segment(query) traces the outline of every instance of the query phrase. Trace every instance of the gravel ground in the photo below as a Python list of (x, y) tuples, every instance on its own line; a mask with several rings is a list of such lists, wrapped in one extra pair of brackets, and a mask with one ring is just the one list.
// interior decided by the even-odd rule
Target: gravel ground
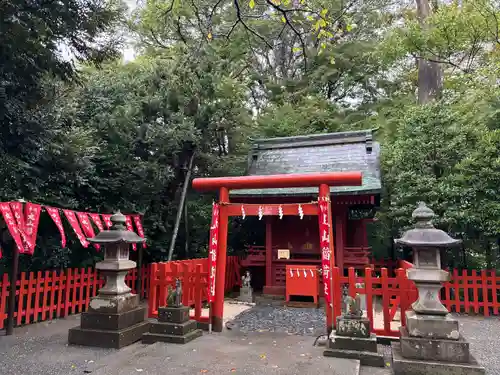
[(460, 322), (460, 329), (462, 334), (470, 344), (471, 351), (481, 365), (482, 364), (486, 369), (488, 375), (500, 375), (500, 317), (493, 317), (463, 316), (457, 316)]
[(256, 306), (240, 314), (231, 322), (234, 324), (233, 330), (237, 330), (241, 332), (273, 332), (312, 336), (317, 336), (325, 333), (325, 314), (323, 309), (307, 308), (296, 308), (263, 306)]
[(18, 328), (16, 328), (13, 336), (4, 336), (0, 332), (0, 373), (12, 375), (66, 375), (81, 374), (88, 364), (102, 360), (106, 357), (116, 353), (116, 350), (110, 350), (67, 346), (68, 329), (79, 325), (79, 315), (63, 319), (40, 323)]

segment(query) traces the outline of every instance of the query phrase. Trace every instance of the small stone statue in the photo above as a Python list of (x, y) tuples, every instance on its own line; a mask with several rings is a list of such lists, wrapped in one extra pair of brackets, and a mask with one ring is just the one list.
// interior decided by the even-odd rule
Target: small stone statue
[(245, 274), (245, 275), (242, 276), (242, 287), (249, 288), (251, 287), (251, 283), (250, 285), (251, 279), (251, 275), (249, 271), (247, 270)]
[(349, 318), (359, 318), (363, 316), (363, 312), (361, 308), (361, 297), (357, 293), (355, 298), (349, 296), (348, 291), (348, 286), (344, 284), (343, 289), (343, 309), (342, 307), (343, 316)]
[(249, 271), (247, 269), (246, 274), (242, 276), (242, 286), (240, 289), (240, 295), (238, 299), (243, 302), (250, 303), (254, 302), (253, 301), (252, 291), (251, 284), (251, 276)]
[(182, 287), (180, 279), (177, 278), (176, 281), (175, 291), (169, 284), (168, 289), (167, 305), (170, 307), (182, 307)]

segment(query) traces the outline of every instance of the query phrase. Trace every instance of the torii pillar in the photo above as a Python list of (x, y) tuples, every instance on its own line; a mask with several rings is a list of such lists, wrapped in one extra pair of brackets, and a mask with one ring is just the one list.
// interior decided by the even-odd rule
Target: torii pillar
[[(292, 174), (247, 176), (233, 177), (199, 178), (194, 179), (192, 185), (196, 191), (219, 191), (219, 225), (218, 250), (216, 267), (215, 300), (212, 313), (212, 326), (214, 331), (221, 332), (223, 328), (223, 315), (225, 280), (227, 252), (227, 243), (228, 215), (227, 208), (229, 204), (229, 190), (234, 189), (292, 188), (307, 187), (320, 187), (319, 194), (324, 197), (329, 196), (329, 187), (334, 186), (360, 186), (362, 182), (362, 172), (330, 172), (326, 173)], [(327, 329), (331, 329), (333, 319), (330, 306), (325, 304), (327, 315)], [(331, 267), (335, 266), (333, 247), (334, 240), (332, 231), (330, 230), (331, 238)], [(331, 204), (330, 206), (330, 229), (331, 223)]]

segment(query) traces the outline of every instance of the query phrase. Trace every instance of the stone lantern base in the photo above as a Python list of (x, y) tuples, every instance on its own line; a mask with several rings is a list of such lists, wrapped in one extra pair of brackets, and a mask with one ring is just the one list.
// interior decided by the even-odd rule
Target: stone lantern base
[(393, 367), (393, 371), (395, 375), (460, 375), (485, 375), (485, 371), (484, 367), (480, 366), (476, 360), (471, 356), (468, 363), (446, 362), (428, 359), (424, 360), (420, 359), (403, 358), (401, 350), (401, 345), (397, 342), (392, 342)]
[[(139, 306), (139, 296), (128, 293), (125, 295), (109, 297), (105, 296), (97, 296), (93, 298), (90, 304), (89, 311), (81, 314), (81, 323), (80, 327), (76, 327), (69, 330), (68, 339), (69, 344), (77, 345), (119, 349), (129, 345), (140, 340), (143, 334), (149, 330), (149, 322), (145, 320), (147, 312), (147, 307), (143, 306)], [(101, 308), (92, 308), (92, 306), (97, 307)]]
[[(395, 375), (422, 375), (426, 374), (433, 375), (485, 375), (485, 368), (480, 366), (469, 351), (469, 343), (458, 333), (458, 329), (455, 325), (456, 320), (450, 317), (440, 316), (419, 316), (412, 311), (407, 311), (408, 322), (412, 321), (413, 328), (411, 336), (407, 327), (400, 327), (400, 343), (392, 343), (393, 361), (393, 370)], [(432, 327), (436, 328), (435, 336), (431, 337)], [(448, 323), (441, 325), (444, 321)]]

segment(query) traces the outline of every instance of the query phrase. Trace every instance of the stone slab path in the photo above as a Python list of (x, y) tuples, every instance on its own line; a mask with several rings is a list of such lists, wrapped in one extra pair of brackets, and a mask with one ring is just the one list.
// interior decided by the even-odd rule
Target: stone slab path
[(266, 334), (251, 334), (247, 336), (224, 334), (208, 334), (183, 346), (158, 343), (148, 346), (138, 345), (134, 353), (123, 358), (119, 361), (93, 371), (92, 375), (137, 375), (138, 372), (145, 375), (152, 375), (167, 373), (184, 375), (193, 374), (239, 374), (258, 375), (265, 374), (288, 375), (315, 375), (319, 374), (340, 375), (359, 375), (359, 361), (340, 359), (331, 360), (322, 356), (322, 349), (311, 347), (311, 340), (289, 335), (281, 336)]
[[(205, 335), (201, 338), (183, 346), (158, 343), (150, 346), (135, 344), (119, 351), (95, 348), (67, 346), (67, 333), (69, 328), (79, 325), (79, 316), (75, 315), (68, 318), (35, 324), (15, 329), (15, 335), (6, 337), (0, 331), (0, 373), (12, 375), (61, 375), (86, 374), (102, 375), (163, 374), (167, 373), (180, 374), (246, 374), (250, 375), (313, 374), (346, 375), (357, 374), (357, 361), (322, 357), (322, 348), (312, 346), (315, 338), (307, 331), (302, 335), (266, 331), (242, 332), (237, 329), (227, 330), (220, 334)], [(473, 353), (486, 368), (488, 375), (500, 375), (500, 322), (499, 318), (467, 317), (459, 316), (463, 335), (470, 341)], [(362, 367), (359, 373), (363, 375), (388, 375), (391, 370)]]
[(242, 334), (229, 331), (219, 334), (208, 334), (186, 345), (178, 345), (158, 343), (149, 346), (138, 343), (120, 350), (112, 350), (71, 346), (67, 345), (67, 329), (79, 325), (79, 315), (63, 319), (17, 328), (14, 336), (0, 336), (0, 366), (2, 374), (17, 375), (71, 375), (76, 374), (111, 375), (152, 375), (169, 373), (182, 375), (195, 374), (300, 375), (326, 374), (333, 375), (358, 375), (360, 362), (353, 360), (324, 358), (321, 348), (312, 346), (313, 338), (286, 334), (256, 333)]

